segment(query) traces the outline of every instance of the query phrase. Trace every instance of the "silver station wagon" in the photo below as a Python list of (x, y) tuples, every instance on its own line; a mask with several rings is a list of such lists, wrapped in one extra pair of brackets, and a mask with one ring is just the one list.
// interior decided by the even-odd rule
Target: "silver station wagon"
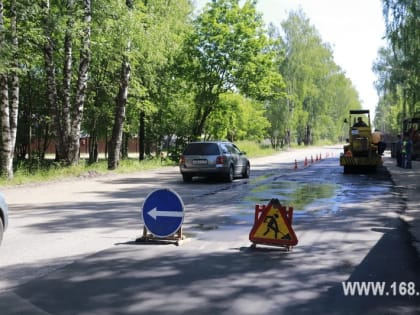
[(250, 163), (245, 152), (243, 152), (231, 142), (219, 141), (207, 141), (205, 142), (192, 142), (187, 145), (180, 158), (179, 166), (184, 182), (191, 182), (194, 176), (207, 177), (213, 176), (222, 178), (231, 183), (236, 177), (248, 178), (250, 175)]

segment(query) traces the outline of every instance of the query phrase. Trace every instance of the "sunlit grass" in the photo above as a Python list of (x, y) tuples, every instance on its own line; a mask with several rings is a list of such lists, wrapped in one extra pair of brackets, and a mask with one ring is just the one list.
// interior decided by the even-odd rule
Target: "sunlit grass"
[(60, 180), (73, 177), (83, 177), (96, 176), (101, 174), (116, 173), (125, 173), (136, 172), (160, 168), (165, 166), (176, 165), (176, 163), (171, 161), (163, 160), (157, 158), (140, 161), (136, 158), (125, 159), (120, 160), (119, 167), (115, 170), (108, 170), (107, 160), (103, 159), (99, 160), (97, 163), (89, 164), (86, 159), (81, 159), (79, 164), (75, 166), (63, 166), (50, 159), (47, 159), (43, 161), (19, 161), (15, 167), (13, 179), (0, 178), (0, 186), (11, 186), (34, 183), (49, 181)]
[(278, 150), (273, 149), (271, 145), (269, 144), (258, 143), (253, 141), (238, 141), (234, 143), (243, 151), (246, 152), (247, 156), (250, 157), (258, 157), (270, 155), (278, 152)]

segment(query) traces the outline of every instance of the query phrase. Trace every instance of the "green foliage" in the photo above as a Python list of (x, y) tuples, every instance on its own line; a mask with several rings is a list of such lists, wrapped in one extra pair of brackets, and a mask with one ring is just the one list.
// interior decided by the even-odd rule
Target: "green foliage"
[[(269, 139), (273, 148), (303, 143), (310, 144), (320, 140), (335, 141), (342, 133), (341, 121), (347, 116), (348, 108), (360, 108), (357, 92), (343, 72), (333, 61), (331, 47), (322, 41), (319, 34), (302, 12), (292, 12), (280, 28), (271, 25), (266, 28), (253, 0), (226, 0), (210, 1), (199, 16), (193, 17), (191, 1), (134, 0), (129, 10), (125, 1), (112, 1), (98, 0), (92, 2), (91, 63), (81, 133), (104, 141), (109, 139), (114, 119), (115, 98), (118, 92), (122, 58), (129, 60), (131, 69), (124, 132), (132, 137), (139, 134), (140, 117), (144, 117), (145, 143), (149, 152), (164, 150), (179, 151), (185, 142), (198, 137), (226, 139), (240, 141)], [(37, 155), (41, 160), (48, 145), (54, 142), (52, 128), (53, 111), (49, 107), (44, 59), (47, 25), (54, 43), (55, 72), (60, 104), (63, 100), (62, 90), (65, 34), (73, 36), (73, 68), (78, 64), (83, 24), (81, 2), (75, 2), (75, 10), (69, 11), (66, 2), (52, 2), (49, 14), (37, 1), (18, 0), (20, 85), (20, 111), (18, 127), (17, 157), (31, 160)], [(382, 102), (384, 114), (392, 106), (404, 107), (400, 98), (390, 97)], [(10, 54), (0, 54), (0, 69), (10, 71)], [(9, 38), (9, 16), (5, 14), (5, 36)], [(403, 91), (398, 87), (396, 91), (400, 97)], [(8, 41), (0, 47), (7, 50)]]
[[(221, 0), (208, 3), (202, 14), (194, 21), (195, 29), (186, 42), (184, 72), (190, 82), (195, 92), (195, 103), (192, 133), (192, 137), (200, 137), (205, 129), (208, 119), (212, 115), (215, 122), (220, 123), (220, 115), (225, 109), (225, 105), (220, 102), (220, 94), (239, 89), (244, 94), (256, 98), (263, 98), (270, 94), (273, 78), (282, 78), (278, 72), (275, 76), (271, 54), (267, 53), (269, 42), (263, 28), (262, 16), (256, 12), (255, 1), (244, 1), (242, 7), (239, 0)], [(214, 125), (211, 129), (217, 129)]]
[[(376, 111), (377, 118), (374, 125), (382, 126), (388, 132), (396, 132), (400, 131), (402, 119), (413, 115), (420, 107), (420, 66), (419, 62), (420, 58), (420, 2), (417, 0), (383, 0), (383, 9), (386, 25), (386, 37), (388, 41), (388, 46), (380, 50), (376, 61), (373, 68), (378, 77), (376, 85), (380, 98)], [(397, 118), (398, 123), (394, 122)]]
[[(285, 54), (284, 60), (279, 67), (286, 84), (287, 97), (280, 98), (275, 102), (270, 104), (269, 117), (272, 127), (270, 131), (273, 139), (275, 134), (279, 135), (288, 146), (293, 140), (306, 145), (312, 144), (318, 140), (327, 138), (334, 142), (340, 133), (341, 126), (330, 122), (341, 121), (348, 115), (349, 108), (360, 108), (358, 96), (351, 83), (344, 75), (342, 70), (334, 63), (332, 51), (328, 44), (323, 43), (316, 29), (312, 26), (302, 11), (290, 12), (288, 19), (282, 23), (283, 33), (282, 43)], [(273, 36), (278, 36), (282, 32), (272, 30)], [(272, 143), (279, 143), (278, 139)]]
[(266, 132), (266, 128), (270, 125), (264, 114), (265, 112), (261, 103), (248, 98), (246, 98), (239, 94), (230, 93), (220, 94), (219, 110), (212, 113), (209, 118), (206, 130), (207, 138), (216, 139), (228, 139), (232, 141), (248, 139), (249, 140), (262, 140)]

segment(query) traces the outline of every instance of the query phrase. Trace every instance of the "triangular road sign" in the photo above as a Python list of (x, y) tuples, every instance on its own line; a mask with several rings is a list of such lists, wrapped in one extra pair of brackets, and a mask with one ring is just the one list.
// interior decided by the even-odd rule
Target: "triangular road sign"
[(297, 244), (298, 242), (297, 238), (291, 226), (291, 218), (287, 216), (286, 207), (270, 202), (267, 206), (262, 209), (255, 221), (252, 229), (249, 235), (250, 242), (272, 245), (282, 245), (293, 246)]

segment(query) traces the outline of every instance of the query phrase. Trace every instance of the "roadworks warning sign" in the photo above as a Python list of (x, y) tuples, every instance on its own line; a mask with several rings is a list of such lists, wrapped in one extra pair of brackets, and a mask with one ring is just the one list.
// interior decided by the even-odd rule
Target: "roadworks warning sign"
[(294, 231), (291, 226), (292, 214), (293, 209), (289, 208), (289, 211), (279, 203), (270, 202), (268, 205), (261, 208), (257, 206), (256, 209), (254, 225), (249, 235), (250, 242), (272, 245), (281, 245), (292, 246), (296, 245), (298, 241)]

